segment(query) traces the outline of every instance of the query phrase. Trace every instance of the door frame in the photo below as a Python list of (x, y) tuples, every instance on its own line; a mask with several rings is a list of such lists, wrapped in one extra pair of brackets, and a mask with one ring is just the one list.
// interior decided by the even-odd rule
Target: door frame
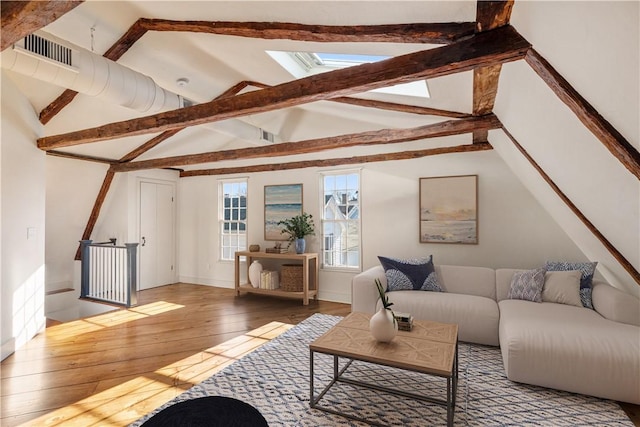
[[(136, 235), (137, 236), (135, 240), (141, 245), (140, 237), (141, 231), (141, 223), (142, 219), (141, 214), (141, 195), (142, 193), (141, 188), (143, 183), (166, 185), (170, 186), (173, 192), (172, 216), (173, 218), (172, 230), (173, 238), (172, 257), (172, 262), (174, 267), (172, 280), (176, 282), (179, 276), (178, 271), (177, 258), (177, 249), (178, 245), (177, 232), (177, 204), (178, 200), (177, 193), (177, 182), (175, 181), (153, 178), (137, 176), (136, 179), (136, 219), (135, 223)], [(140, 262), (141, 262), (140, 249), (139, 248), (137, 260), (137, 290), (139, 290), (141, 282), (140, 277), (141, 273)]]

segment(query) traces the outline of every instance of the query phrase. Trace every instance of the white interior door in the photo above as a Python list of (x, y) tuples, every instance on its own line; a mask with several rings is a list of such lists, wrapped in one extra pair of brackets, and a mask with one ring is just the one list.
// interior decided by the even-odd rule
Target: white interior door
[(174, 190), (174, 185), (141, 181), (140, 186), (140, 281), (139, 289), (145, 289), (175, 283), (175, 270), (174, 266), (175, 252)]

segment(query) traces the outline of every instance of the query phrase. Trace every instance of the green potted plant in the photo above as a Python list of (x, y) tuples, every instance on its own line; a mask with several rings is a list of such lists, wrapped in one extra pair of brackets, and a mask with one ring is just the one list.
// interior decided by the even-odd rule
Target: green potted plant
[(312, 215), (304, 212), (289, 219), (279, 221), (277, 224), (283, 226), (281, 233), (289, 235), (289, 241), (294, 242), (296, 253), (300, 254), (304, 253), (306, 244), (304, 237), (308, 235), (315, 235), (315, 227)]

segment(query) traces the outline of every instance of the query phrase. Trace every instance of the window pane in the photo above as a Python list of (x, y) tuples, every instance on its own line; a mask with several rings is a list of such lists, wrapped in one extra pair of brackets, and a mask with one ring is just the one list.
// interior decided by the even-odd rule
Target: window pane
[(236, 251), (246, 250), (246, 243), (247, 195), (247, 183), (245, 179), (241, 181), (225, 182), (220, 186), (221, 192), (220, 196), (221, 200), (221, 216), (219, 220), (221, 224), (220, 229), (220, 253), (221, 259), (232, 260)]
[(359, 174), (355, 173), (341, 174), (324, 175), (323, 182), (324, 208), (322, 212), (322, 254), (324, 267), (347, 268), (359, 268), (360, 258), (360, 239), (359, 220), (360, 216), (359, 197)]

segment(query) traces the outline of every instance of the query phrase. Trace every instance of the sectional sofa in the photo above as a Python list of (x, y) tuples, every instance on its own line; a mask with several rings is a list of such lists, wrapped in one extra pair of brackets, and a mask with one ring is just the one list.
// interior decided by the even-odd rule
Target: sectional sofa
[[(567, 303), (539, 302), (509, 298), (514, 275), (524, 270), (444, 265), (434, 265), (434, 270), (442, 291), (396, 290), (386, 293), (395, 311), (411, 313), (415, 319), (422, 319), (459, 324), (459, 340), (500, 347), (507, 376), (510, 380), (636, 404), (640, 404), (640, 300), (598, 280), (592, 281), (592, 309)], [(378, 279), (387, 287), (387, 276), (383, 267), (379, 265), (362, 272), (354, 277), (352, 283), (352, 311), (374, 313), (379, 307), (379, 299), (374, 280)]]

